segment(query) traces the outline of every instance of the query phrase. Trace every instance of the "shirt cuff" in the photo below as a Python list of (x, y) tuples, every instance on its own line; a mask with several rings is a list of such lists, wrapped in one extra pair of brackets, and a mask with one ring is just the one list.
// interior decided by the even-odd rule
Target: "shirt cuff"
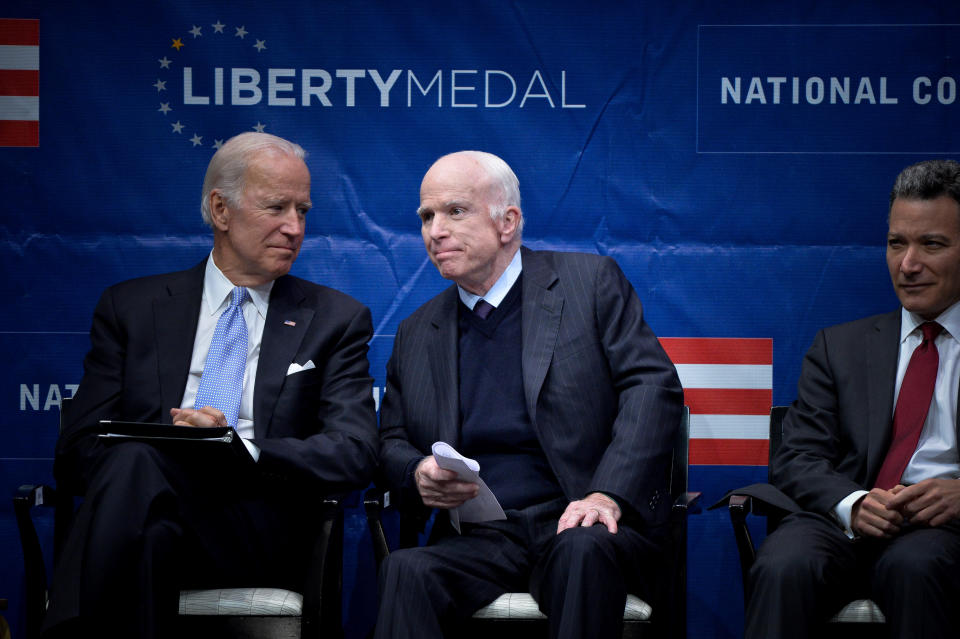
[(241, 437), (241, 440), (247, 449), (254, 461), (257, 462), (261, 451), (252, 441)]
[(838, 523), (840, 524), (848, 538), (852, 539), (857, 536), (851, 529), (852, 508), (858, 500), (869, 492), (861, 489), (853, 492), (838, 503), (833, 510), (833, 514)]

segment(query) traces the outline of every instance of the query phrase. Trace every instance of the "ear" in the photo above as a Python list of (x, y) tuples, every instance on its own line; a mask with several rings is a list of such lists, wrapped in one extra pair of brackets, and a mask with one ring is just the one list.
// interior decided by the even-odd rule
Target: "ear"
[(498, 221), (500, 240), (503, 245), (509, 244), (514, 238), (520, 222), (522, 218), (522, 212), (517, 206), (510, 206), (505, 209), (504, 215)]
[(218, 189), (213, 189), (209, 195), (210, 201), (209, 200), (212, 221), (215, 229), (224, 232), (228, 230), (230, 214), (226, 201)]

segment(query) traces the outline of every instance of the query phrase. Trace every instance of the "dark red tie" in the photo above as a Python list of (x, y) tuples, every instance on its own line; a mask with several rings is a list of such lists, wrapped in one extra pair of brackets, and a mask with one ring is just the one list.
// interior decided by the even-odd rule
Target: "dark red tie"
[(495, 307), (485, 300), (480, 298), (476, 303), (473, 309), (473, 312), (482, 319), (486, 319)]
[(935, 322), (927, 322), (921, 325), (923, 337), (920, 345), (914, 350), (903, 379), (893, 418), (893, 434), (891, 444), (878, 475), (875, 486), (887, 490), (900, 483), (901, 477), (909, 461), (916, 449), (932, 399), (938, 370), (939, 356), (934, 340), (943, 327)]

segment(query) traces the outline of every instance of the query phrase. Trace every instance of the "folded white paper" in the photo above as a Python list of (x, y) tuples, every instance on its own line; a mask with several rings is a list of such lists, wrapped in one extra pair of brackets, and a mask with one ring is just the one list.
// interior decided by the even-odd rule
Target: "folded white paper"
[(479, 522), (506, 519), (505, 513), (494, 495), (479, 475), (480, 465), (474, 460), (463, 456), (447, 443), (439, 441), (433, 444), (432, 451), (436, 463), (442, 468), (456, 472), (460, 480), (478, 484), (479, 492), (477, 496), (450, 510), (450, 520), (456, 531), (460, 533), (460, 522)]

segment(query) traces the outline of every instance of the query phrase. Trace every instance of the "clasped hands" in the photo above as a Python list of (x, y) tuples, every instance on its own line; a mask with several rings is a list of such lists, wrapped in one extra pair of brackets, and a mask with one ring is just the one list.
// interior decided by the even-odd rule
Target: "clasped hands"
[(889, 539), (898, 534), (905, 523), (933, 526), (941, 525), (960, 516), (960, 480), (944, 479), (928, 479), (909, 486), (898, 485), (889, 490), (874, 488), (853, 505), (851, 516), (851, 528), (857, 535)]
[(178, 408), (171, 408), (170, 413), (174, 425), (182, 426), (205, 427), (224, 427), (228, 426), (227, 420), (224, 414), (218, 409), (208, 406), (206, 406), (200, 409)]
[[(479, 489), (477, 484), (459, 480), (456, 473), (438, 466), (433, 456), (426, 456), (419, 462), (414, 472), (414, 480), (424, 505), (433, 508), (452, 509), (477, 496)], [(570, 502), (558, 522), (557, 533), (578, 526), (588, 527), (598, 523), (605, 525), (610, 533), (616, 533), (621, 514), (621, 510), (615, 501), (602, 493), (592, 493), (583, 499)]]

